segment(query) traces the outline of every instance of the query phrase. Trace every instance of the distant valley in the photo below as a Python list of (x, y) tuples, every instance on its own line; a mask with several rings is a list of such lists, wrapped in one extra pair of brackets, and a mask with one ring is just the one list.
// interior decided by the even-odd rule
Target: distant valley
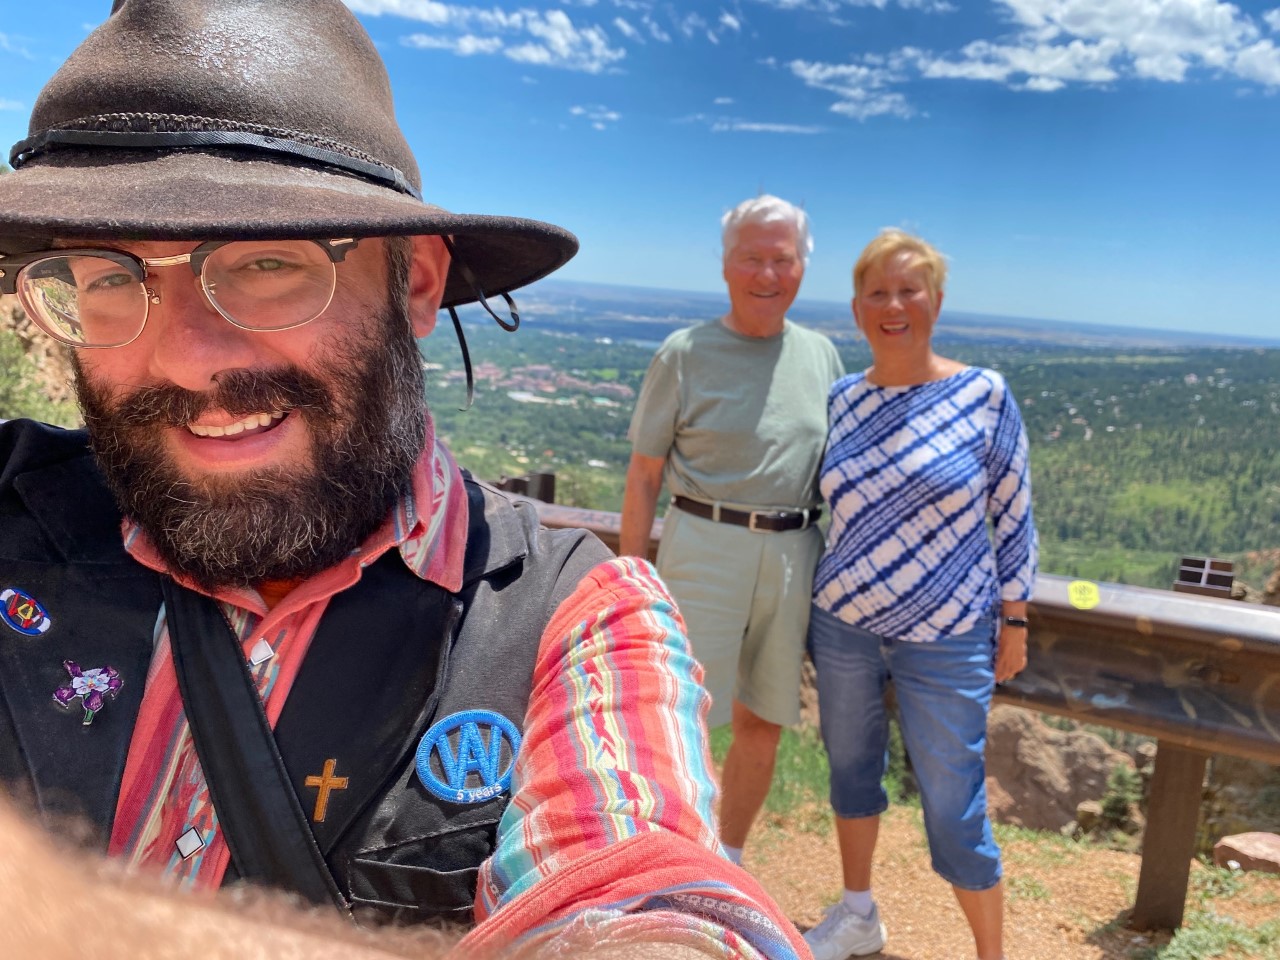
[[(1042, 538), (1043, 571), (1168, 588), (1180, 554), (1223, 556), (1235, 561), (1244, 580), (1257, 588), (1280, 561), (1280, 342), (944, 312), (936, 340), (944, 354), (1002, 371), (1019, 399), (1031, 441), (1037, 522)], [(655, 347), (671, 330), (720, 315), (726, 303), (716, 296), (545, 280), (519, 296), (523, 325), (515, 336), (502, 332), (476, 307), (461, 311), (478, 375), (475, 407), (464, 414), (460, 355), (445, 324), (423, 348), (432, 365), (428, 395), (439, 427), (463, 465), (490, 479), (544, 469), (556, 472), (560, 502), (617, 511), (630, 449), (626, 436), (632, 405)], [(866, 344), (855, 340), (845, 305), (799, 302), (790, 316), (832, 335), (849, 371), (868, 365)]]

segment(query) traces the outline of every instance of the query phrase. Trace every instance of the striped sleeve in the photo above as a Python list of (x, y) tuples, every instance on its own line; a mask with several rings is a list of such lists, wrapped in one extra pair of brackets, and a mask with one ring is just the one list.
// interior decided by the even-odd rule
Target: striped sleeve
[(806, 955), (797, 934), (755, 880), (720, 855), (713, 812), (715, 793), (705, 723), (710, 698), (701, 684), (702, 670), (689, 651), (684, 625), (667, 591), (647, 561), (623, 557), (595, 567), (557, 611), (541, 640), (522, 747), (513, 780), (513, 799), (499, 825), (496, 851), (481, 869), (475, 908), (479, 924), (463, 943), (480, 950), (550, 938), (571, 940), (586, 931), (640, 941), (673, 938), (726, 958), (790, 958)]
[(995, 376), (995, 387), (992, 391), (992, 402), (995, 407), (995, 422), (987, 457), (988, 511), (992, 519), (1000, 599), (1008, 601), (1030, 600), (1034, 583), (1038, 559), (1038, 538), (1032, 510), (1028, 439), (1015, 398), (1002, 378)]

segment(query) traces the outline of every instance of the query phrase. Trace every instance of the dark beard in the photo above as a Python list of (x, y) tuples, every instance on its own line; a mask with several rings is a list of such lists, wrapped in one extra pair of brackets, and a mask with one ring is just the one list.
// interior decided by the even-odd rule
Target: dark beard
[[(425, 442), (426, 414), (422, 365), (403, 304), (394, 296), (371, 330), (322, 345), (313, 372), (291, 366), (262, 371), (235, 370), (216, 377), (214, 390), (200, 394), (169, 384), (145, 387), (113, 401), (110, 389), (91, 380), (77, 362), (75, 386), (97, 460), (121, 510), (140, 525), (170, 571), (185, 576), (203, 589), (307, 578), (340, 562), (385, 521), (394, 504), (410, 487), (412, 470)], [(278, 409), (303, 418), (311, 436), (311, 469), (275, 468), (241, 476), (184, 477), (165, 450), (159, 426), (183, 426), (206, 409), (220, 409), (234, 416)]]

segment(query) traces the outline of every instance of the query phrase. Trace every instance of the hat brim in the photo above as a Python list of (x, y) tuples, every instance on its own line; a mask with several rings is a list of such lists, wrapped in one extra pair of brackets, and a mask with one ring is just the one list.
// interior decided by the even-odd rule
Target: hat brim
[[(449, 235), (486, 296), (512, 291), (552, 273), (576, 254), (579, 242), (569, 231), (545, 222), (520, 218), (452, 213), (386, 187), (325, 168), (275, 161), (256, 155), (210, 151), (139, 151), (66, 149), (0, 176), (0, 252), (15, 253), (48, 245), (53, 239), (116, 240), (168, 240), (329, 238), (416, 235)], [(450, 270), (441, 306), (455, 306), (477, 300), (476, 294), (455, 265)]]

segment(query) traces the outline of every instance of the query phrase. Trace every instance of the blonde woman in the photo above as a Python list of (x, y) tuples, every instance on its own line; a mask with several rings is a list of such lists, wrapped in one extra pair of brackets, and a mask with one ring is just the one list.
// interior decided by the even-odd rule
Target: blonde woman
[(979, 960), (999, 960), (1003, 956), (1001, 863), (986, 811), (984, 752), (987, 715), (995, 683), (1010, 679), (1026, 666), (1026, 606), (1034, 580), (1038, 545), (1031, 510), (1026, 437), (1016, 402), (1000, 374), (941, 356), (933, 350), (932, 335), (942, 303), (947, 264), (928, 242), (900, 231), (883, 231), (855, 264), (853, 313), (872, 350), (872, 367), (836, 381), (829, 395), (829, 436), (819, 484), (832, 512), (832, 528), (816, 574), (808, 643), (817, 671), (822, 733), (831, 764), (831, 792), (844, 875), (845, 895), (806, 937), (818, 960), (842, 960), (879, 951), (886, 935), (871, 890), (871, 867), (880, 814), (888, 806), (883, 784), (888, 729), (882, 693), (893, 680), (904, 741), (920, 786), (924, 818), (934, 870), (950, 883), (973, 932)]

